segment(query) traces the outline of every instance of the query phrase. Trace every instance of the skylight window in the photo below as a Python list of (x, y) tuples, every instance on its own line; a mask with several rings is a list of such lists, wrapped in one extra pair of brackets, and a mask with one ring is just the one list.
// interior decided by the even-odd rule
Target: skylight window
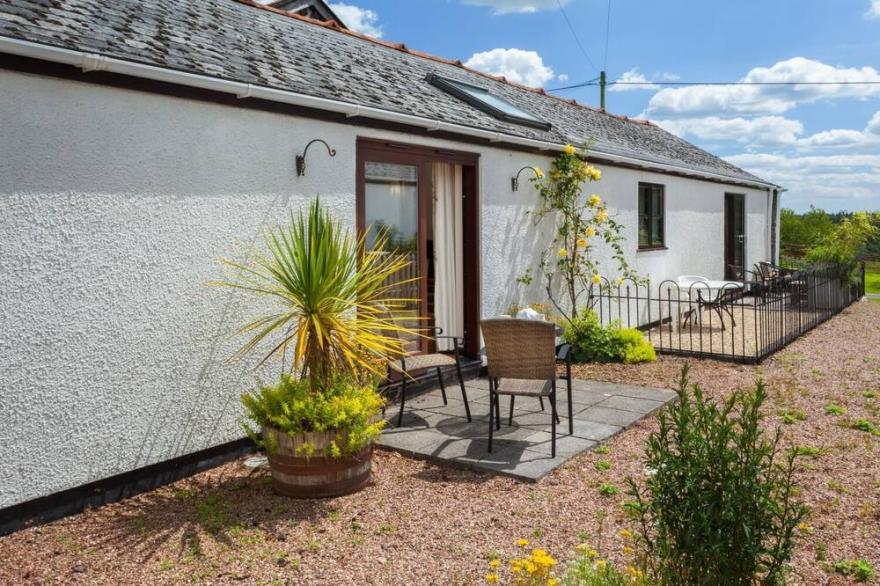
[(482, 88), (429, 73), (427, 79), (429, 83), (470, 104), (478, 109), (504, 121), (546, 130), (551, 129), (551, 124), (517, 107), (500, 97), (493, 94)]

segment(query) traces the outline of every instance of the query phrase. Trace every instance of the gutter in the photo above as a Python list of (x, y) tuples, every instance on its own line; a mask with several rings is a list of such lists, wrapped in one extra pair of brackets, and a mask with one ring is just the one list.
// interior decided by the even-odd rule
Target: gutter
[[(431, 132), (442, 131), (486, 140), (490, 143), (508, 143), (544, 151), (562, 151), (566, 145), (543, 141), (446, 122), (369, 106), (360, 105), (247, 83), (237, 82), (134, 62), (110, 57), (0, 36), (0, 52), (77, 67), (84, 72), (103, 71), (139, 78), (234, 95), (240, 99), (252, 98), (343, 114), (347, 117), (361, 117), (419, 127)], [(596, 150), (591, 150), (597, 157), (613, 162), (640, 167), (645, 169), (671, 172), (728, 183), (744, 185), (768, 190), (778, 187), (770, 183), (736, 178), (706, 171), (698, 171), (681, 166), (653, 162)]]

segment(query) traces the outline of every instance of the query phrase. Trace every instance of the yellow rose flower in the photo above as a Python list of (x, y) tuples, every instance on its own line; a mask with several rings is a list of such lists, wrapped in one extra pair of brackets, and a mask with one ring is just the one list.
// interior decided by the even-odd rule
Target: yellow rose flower
[(567, 144), (565, 148), (565, 153), (568, 155), (572, 155), (574, 154), (576, 149), (573, 145), (569, 144)]
[(593, 166), (588, 165), (585, 170), (587, 175), (591, 180), (595, 181), (599, 181), (601, 178), (601, 171), (597, 168)]
[(542, 179), (544, 177), (544, 173), (542, 169), (539, 167), (534, 167), (533, 169), (535, 174), (538, 179)]
[(596, 273), (592, 275), (592, 283), (597, 285), (601, 283), (601, 276), (597, 273)]
[(488, 565), (492, 568), (497, 568), (500, 566), (501, 562), (500, 560), (496, 558), (489, 561)]
[(529, 545), (529, 541), (521, 538), (516, 541), (516, 545), (520, 547), (525, 547)]
[(622, 277), (619, 277), (615, 279), (614, 284), (617, 286), (619, 286), (623, 284), (624, 280)]
[(604, 210), (600, 210), (596, 215), (596, 219), (599, 223), (603, 223), (607, 221), (608, 217), (608, 213)]
[(565, 258), (569, 255), (567, 249), (563, 247), (558, 250), (558, 256), (561, 258)]
[(589, 200), (589, 205), (593, 207), (599, 206), (601, 203), (601, 198), (596, 194), (592, 194)]
[(489, 573), (491, 574), (486, 574), (485, 577), (486, 582), (491, 584), (498, 583), (500, 579), (500, 576), (496, 573)]
[(584, 238), (578, 238), (576, 242), (577, 246), (581, 248), (586, 248), (588, 245), (588, 241)]
[(596, 235), (596, 231), (594, 227), (591, 226), (586, 229), (585, 233), (587, 238), (590, 238), (595, 236)]

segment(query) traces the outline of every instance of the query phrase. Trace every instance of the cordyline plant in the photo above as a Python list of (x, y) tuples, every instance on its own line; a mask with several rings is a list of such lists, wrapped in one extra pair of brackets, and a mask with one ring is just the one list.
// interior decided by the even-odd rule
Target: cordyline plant
[(383, 375), (385, 363), (402, 357), (404, 350), (395, 332), (405, 335), (419, 335), (392, 315), (395, 308), (402, 307), (413, 300), (393, 297), (393, 288), (400, 285), (388, 279), (408, 265), (409, 261), (401, 254), (384, 252), (386, 234), (379, 232), (372, 251), (366, 251), (366, 234), (354, 239), (316, 200), (311, 204), (307, 220), (301, 212), (297, 215), (291, 212), (290, 223), (269, 229), (265, 237), (265, 253), (255, 255), (243, 262), (227, 259), (220, 260), (230, 271), (230, 278), (213, 284), (245, 291), (273, 301), (273, 309), (242, 327), (237, 334), (253, 334), (234, 356), (241, 357), (254, 351), (266, 340), (271, 346), (259, 365), (274, 357), (281, 357), (283, 365), (290, 354), (290, 372), (308, 380), (312, 391), (320, 391), (342, 375), (348, 375), (354, 380), (363, 380), (364, 375)]
[[(593, 252), (597, 243), (603, 242), (610, 248), (611, 258), (616, 265), (618, 276), (614, 283), (619, 285), (624, 278), (638, 279), (628, 265), (622, 246), (621, 226), (609, 214), (606, 206), (598, 194), (585, 195), (583, 188), (586, 182), (598, 182), (601, 178), (601, 171), (584, 160), (586, 152), (581, 155), (573, 145), (567, 145), (566, 149), (555, 158), (547, 176), (538, 168), (532, 181), (540, 195), (540, 206), (531, 213), (535, 225), (546, 219), (553, 222), (555, 235), (549, 250), (542, 254), (538, 269), (549, 299), (564, 318), (570, 321), (580, 314), (579, 307), (582, 296), (594, 285), (602, 286), (603, 275), (597, 255)], [(533, 279), (530, 271), (518, 280), (526, 285)], [(555, 292), (561, 284), (562, 300)]]

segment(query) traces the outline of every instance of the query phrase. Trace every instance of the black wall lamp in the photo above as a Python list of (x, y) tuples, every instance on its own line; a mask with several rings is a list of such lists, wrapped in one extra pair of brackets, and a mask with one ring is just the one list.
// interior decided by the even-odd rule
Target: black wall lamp
[(516, 176), (511, 178), (511, 187), (514, 192), (518, 191), (519, 179), (520, 174), (527, 169), (532, 170), (535, 175), (535, 177), (539, 178), (543, 177), (543, 173), (540, 172), (537, 168), (530, 166), (525, 166), (517, 172)]
[(305, 157), (309, 148), (313, 143), (318, 142), (322, 143), (326, 147), (330, 157), (335, 157), (336, 153), (336, 150), (330, 147), (327, 142), (321, 139), (312, 139), (306, 146), (301, 154), (297, 155), (295, 160), (297, 176), (301, 177), (305, 175)]

